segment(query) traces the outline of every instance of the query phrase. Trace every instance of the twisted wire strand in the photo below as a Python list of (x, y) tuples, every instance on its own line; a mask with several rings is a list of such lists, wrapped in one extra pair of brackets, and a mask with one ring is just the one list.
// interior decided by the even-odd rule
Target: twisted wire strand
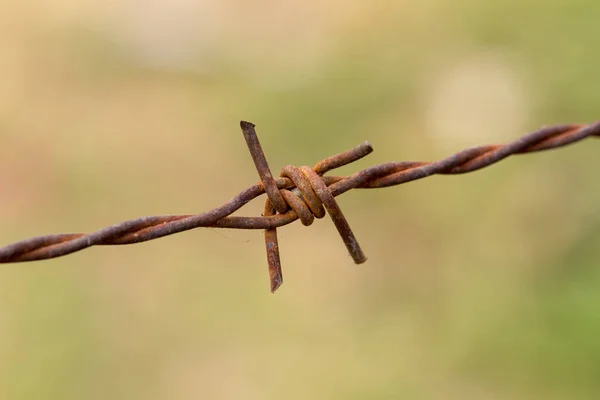
[[(265, 159), (258, 162), (254, 154), (263, 153), (257, 138), (255, 144), (246, 134), (249, 127), (254, 128), (253, 124), (242, 122), (241, 126), (262, 181), (249, 187), (221, 206), (197, 215), (178, 215), (142, 217), (113, 225), (89, 234), (77, 233), (47, 235), (24, 240), (0, 248), (0, 263), (7, 263), (49, 259), (73, 253), (95, 245), (117, 245), (138, 243), (201, 227), (274, 230), (290, 223), (301, 217), (301, 222), (306, 225), (313, 216), (323, 216), (316, 202), (309, 193), (307, 182), (313, 192), (325, 192), (333, 198), (355, 188), (380, 188), (398, 185), (438, 174), (445, 175), (461, 174), (478, 170), (498, 162), (511, 155), (530, 153), (562, 147), (592, 136), (600, 138), (600, 123), (561, 125), (545, 127), (507, 144), (491, 145), (470, 148), (435, 162), (406, 161), (385, 163), (368, 168), (348, 176), (323, 176), (329, 171), (368, 155), (373, 149), (367, 141), (349, 151), (322, 160), (312, 168), (288, 166), (282, 170), (282, 177), (272, 178)], [(264, 215), (259, 217), (243, 217), (230, 215), (249, 202), (266, 192), (272, 208), (266, 206)], [(305, 178), (300, 178), (298, 172), (303, 174)], [(306, 209), (311, 217), (307, 216)]]

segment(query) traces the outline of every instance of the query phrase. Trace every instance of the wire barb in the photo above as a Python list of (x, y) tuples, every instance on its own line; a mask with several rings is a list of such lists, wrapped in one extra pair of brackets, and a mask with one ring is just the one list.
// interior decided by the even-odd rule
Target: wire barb
[[(323, 171), (341, 166), (363, 157), (372, 152), (372, 148), (367, 141), (351, 151), (339, 154), (324, 160), (316, 166), (314, 170), (306, 166), (298, 168), (288, 165), (281, 171), (281, 177), (291, 179), (297, 191), (291, 191), (285, 188), (279, 189), (272, 175), (255, 130), (255, 125), (249, 122), (242, 121), (241, 126), (246, 142), (267, 195), (264, 216), (276, 216), (276, 212), (285, 213), (291, 208), (305, 226), (311, 225), (315, 217), (320, 218), (324, 217), (326, 209), (356, 264), (362, 263), (367, 260), (347, 221), (329, 189), (316, 170)], [(272, 293), (283, 283), (276, 227), (265, 229), (265, 240)]]
[[(240, 125), (260, 178), (261, 182), (246, 189), (219, 207), (197, 215), (180, 215), (144, 217), (123, 222), (89, 234), (78, 233), (47, 235), (24, 240), (0, 248), (0, 263), (9, 263), (49, 259), (73, 253), (95, 245), (117, 245), (138, 243), (201, 227), (210, 227), (240, 229), (264, 229), (272, 293), (283, 283), (276, 229), (300, 219), (303, 225), (310, 225), (315, 218), (322, 218), (327, 210), (355, 263), (365, 262), (366, 258), (335, 199), (339, 195), (356, 188), (380, 188), (394, 186), (438, 174), (451, 175), (467, 173), (489, 166), (511, 155), (529, 153), (562, 147), (589, 137), (600, 137), (600, 122), (587, 125), (559, 125), (542, 128), (508, 144), (481, 146), (465, 150), (435, 162), (391, 162), (370, 167), (349, 176), (324, 176), (327, 172), (353, 162), (371, 153), (373, 149), (367, 141), (353, 149), (322, 160), (312, 168), (287, 166), (283, 168), (279, 178), (273, 178), (256, 133), (254, 124), (242, 121)], [(267, 194), (264, 215), (259, 217), (243, 217), (230, 215), (263, 193)]]

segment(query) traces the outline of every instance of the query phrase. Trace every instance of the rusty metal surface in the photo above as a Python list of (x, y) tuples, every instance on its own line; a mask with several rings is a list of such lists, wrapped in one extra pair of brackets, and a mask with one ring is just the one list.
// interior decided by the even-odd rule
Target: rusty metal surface
[[(43, 236), (24, 240), (0, 248), (0, 263), (7, 263), (48, 259), (63, 256), (96, 245), (113, 245), (138, 243), (200, 227), (212, 227), (242, 229), (264, 229), (271, 288), (273, 292), (283, 283), (276, 228), (286, 225), (298, 219), (305, 225), (310, 225), (315, 218), (322, 218), (327, 210), (356, 264), (364, 262), (366, 257), (334, 197), (356, 188), (380, 188), (398, 185), (437, 174), (449, 175), (471, 172), (493, 164), (511, 155), (529, 153), (561, 147), (592, 136), (600, 138), (600, 122), (587, 125), (560, 125), (543, 128), (507, 144), (481, 146), (465, 150), (435, 162), (391, 162), (374, 166), (355, 173), (350, 176), (323, 176), (327, 172), (360, 159), (374, 150), (369, 143), (365, 142), (353, 149), (322, 160), (312, 168), (287, 166), (282, 170), (279, 178), (273, 177), (257, 137), (254, 124), (242, 120), (241, 127), (261, 181), (243, 191), (219, 207), (197, 215), (182, 215), (143, 217), (111, 226), (89, 234), (60, 234)], [(267, 196), (264, 215), (259, 217), (243, 217), (230, 215), (247, 203), (266, 192)]]

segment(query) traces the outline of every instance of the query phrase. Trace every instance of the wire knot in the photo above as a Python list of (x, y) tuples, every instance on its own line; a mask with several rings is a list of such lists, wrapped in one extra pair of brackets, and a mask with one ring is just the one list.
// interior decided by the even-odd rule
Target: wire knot
[[(370, 153), (373, 149), (367, 141), (359, 148), (329, 158), (319, 163), (313, 168), (306, 166), (299, 167), (288, 165), (281, 170), (280, 177), (285, 179), (286, 186), (280, 188), (271, 173), (266, 158), (258, 140), (254, 124), (242, 120), (241, 127), (245, 138), (265, 191), (267, 195), (264, 212), (265, 217), (292, 212), (298, 217), (303, 225), (308, 226), (314, 222), (314, 218), (323, 218), (328, 212), (331, 218), (355, 263), (359, 264), (365, 262), (366, 258), (343, 213), (337, 203), (333, 194), (321, 175), (329, 170), (349, 163)], [(267, 228), (265, 232), (265, 238), (271, 285), (272, 293), (283, 283), (276, 228)]]
[(322, 193), (323, 188), (328, 191), (327, 187), (320, 177), (313, 170), (306, 166), (300, 168), (290, 165), (283, 168), (280, 174), (281, 177), (290, 179), (296, 187), (291, 189), (281, 189), (279, 192), (288, 207), (293, 210), (299, 218), (303, 225), (308, 226), (312, 224), (315, 218), (323, 218), (326, 214), (321, 197), (328, 195)]

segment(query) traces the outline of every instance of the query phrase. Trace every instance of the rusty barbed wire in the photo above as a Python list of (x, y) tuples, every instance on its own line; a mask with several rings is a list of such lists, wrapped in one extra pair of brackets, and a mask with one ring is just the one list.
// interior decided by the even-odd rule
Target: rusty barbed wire
[[(89, 234), (78, 233), (47, 235), (24, 240), (0, 248), (0, 263), (9, 263), (49, 259), (73, 253), (95, 245), (117, 245), (138, 243), (200, 227), (243, 229), (264, 229), (271, 288), (272, 293), (283, 283), (276, 229), (299, 219), (303, 225), (310, 225), (314, 219), (324, 217), (327, 210), (355, 263), (363, 263), (366, 258), (345, 217), (334, 198), (354, 188), (380, 188), (398, 185), (437, 174), (448, 175), (471, 172), (493, 164), (511, 155), (536, 152), (565, 146), (592, 136), (600, 137), (600, 123), (563, 125), (545, 127), (507, 144), (482, 146), (467, 149), (435, 162), (390, 162), (364, 169), (349, 176), (323, 176), (327, 172), (360, 159), (374, 151), (368, 141), (350, 150), (322, 160), (312, 168), (288, 166), (283, 168), (279, 178), (273, 178), (256, 133), (254, 124), (242, 120), (241, 127), (261, 181), (244, 190), (221, 206), (198, 215), (155, 216), (138, 218), (114, 225)], [(263, 193), (267, 194), (264, 214), (259, 217), (243, 217), (230, 215)]]

